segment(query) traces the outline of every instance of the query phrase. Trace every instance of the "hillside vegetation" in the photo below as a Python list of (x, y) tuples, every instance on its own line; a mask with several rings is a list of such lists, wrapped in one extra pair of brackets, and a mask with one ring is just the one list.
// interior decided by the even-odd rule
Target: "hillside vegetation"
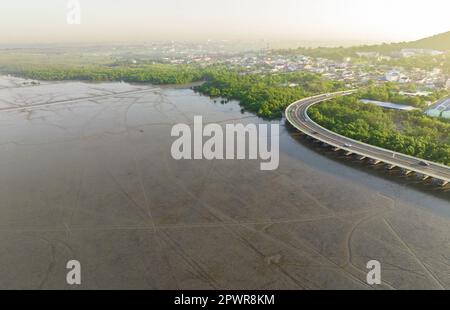
[(238, 100), (245, 109), (256, 113), (265, 118), (280, 118), (286, 107), (291, 103), (302, 98), (317, 94), (336, 91), (343, 89), (344, 85), (340, 82), (324, 80), (320, 75), (309, 73), (283, 73), (270, 75), (250, 74), (244, 75), (224, 69), (222, 70), (213, 70), (206, 74), (206, 82), (200, 86), (196, 87), (196, 90), (212, 97), (222, 97), (231, 100)]
[(450, 165), (450, 121), (428, 117), (419, 112), (409, 112), (389, 110), (385, 110), (374, 105), (368, 105), (360, 103), (357, 96), (344, 97), (321, 103), (310, 108), (309, 113), (311, 118), (318, 123), (328, 129), (348, 137), (373, 145), (443, 164)]
[[(358, 53), (363, 52), (377, 52), (386, 55), (404, 49), (412, 48), (429, 49), (450, 52), (450, 32), (445, 33), (415, 41), (374, 45), (366, 45), (350, 47), (333, 47), (325, 48), (321, 47), (315, 48), (301, 48), (290, 50), (285, 50), (284, 53), (300, 54), (313, 57), (325, 58), (335, 60), (341, 60), (347, 57), (355, 58), (359, 58)], [(405, 61), (407, 65), (409, 61), (412, 64), (420, 62), (418, 67), (431, 68), (442, 62), (447, 62), (447, 66), (450, 67), (448, 60), (445, 55), (438, 57), (423, 56), (407, 58)]]
[(450, 51), (450, 31), (445, 33), (440, 34), (430, 37), (422, 39), (417, 41), (406, 43), (406, 45), (412, 48), (422, 48), (439, 50), (446, 51)]

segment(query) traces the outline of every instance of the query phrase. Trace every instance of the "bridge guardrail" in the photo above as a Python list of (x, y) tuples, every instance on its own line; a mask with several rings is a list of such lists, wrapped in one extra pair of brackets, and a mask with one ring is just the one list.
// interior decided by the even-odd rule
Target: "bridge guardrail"
[[(347, 90), (349, 91), (344, 91), (327, 94), (323, 94), (310, 97), (299, 100), (293, 103), (286, 108), (285, 113), (287, 120), (295, 127), (299, 130), (310, 136), (313, 136), (295, 125), (295, 123), (290, 118), (289, 112), (293, 106), (294, 106), (305, 100), (309, 100), (326, 95), (330, 96), (325, 98), (324, 99), (313, 103), (308, 106), (305, 111), (305, 115), (309, 122), (329, 133), (343, 139), (366, 146), (370, 148), (404, 157), (419, 162), (424, 160), (422, 159), (405, 154), (378, 147), (344, 136), (323, 127), (312, 120), (307, 113), (308, 109), (315, 104), (332, 99), (340, 95), (349, 95), (355, 92), (357, 90)], [(435, 178), (446, 182), (450, 182), (450, 178), (442, 177), (424, 170), (411, 168), (393, 161), (379, 158), (374, 158), (376, 156), (344, 147), (317, 137), (312, 137), (323, 142), (343, 150), (367, 157), (375, 159), (385, 163), (397, 166), (404, 169), (409, 170)], [(438, 163), (426, 161), (435, 166), (446, 169), (450, 171), (450, 167)]]

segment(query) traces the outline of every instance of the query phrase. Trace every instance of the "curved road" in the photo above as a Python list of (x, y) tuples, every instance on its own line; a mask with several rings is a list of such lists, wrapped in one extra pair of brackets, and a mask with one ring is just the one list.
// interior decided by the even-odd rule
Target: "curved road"
[(372, 160), (376, 163), (384, 163), (388, 165), (390, 169), (397, 167), (402, 168), (405, 174), (416, 173), (426, 178), (433, 178), (439, 180), (443, 186), (450, 183), (450, 167), (432, 162), (427, 162), (430, 166), (425, 166), (422, 159), (417, 158), (388, 150), (363, 143), (343, 136), (333, 132), (323, 127), (311, 120), (307, 113), (309, 107), (316, 104), (336, 97), (349, 95), (355, 92), (354, 90), (325, 94), (303, 99), (293, 103), (286, 109), (285, 113), (286, 117), (290, 124), (305, 134), (317, 140), (334, 147), (337, 150), (341, 150), (346, 151), (348, 155), (353, 154), (359, 155), (361, 159), (367, 158)]

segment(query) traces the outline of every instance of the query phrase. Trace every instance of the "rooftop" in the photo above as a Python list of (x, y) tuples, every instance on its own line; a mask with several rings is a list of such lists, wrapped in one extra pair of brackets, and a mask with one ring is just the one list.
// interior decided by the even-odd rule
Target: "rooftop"
[(419, 109), (412, 106), (405, 105), (387, 102), (376, 101), (374, 100), (363, 99), (360, 101), (366, 104), (374, 104), (381, 107), (389, 109), (393, 109), (398, 110), (408, 111), (419, 110)]

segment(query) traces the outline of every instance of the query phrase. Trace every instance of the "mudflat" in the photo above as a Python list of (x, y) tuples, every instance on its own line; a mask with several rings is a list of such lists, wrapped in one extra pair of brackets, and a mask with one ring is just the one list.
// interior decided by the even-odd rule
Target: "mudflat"
[[(297, 141), (296, 135), (283, 127), (280, 136), (280, 165), (276, 171), (260, 171), (259, 161), (244, 160), (216, 161), (176, 161), (171, 158), (171, 127), (178, 123), (191, 123), (197, 114), (212, 123), (260, 123), (265, 122), (249, 113), (242, 113), (237, 103), (219, 104), (188, 89), (177, 89), (119, 83), (86, 84), (77, 82), (51, 83), (23, 87), (20, 80), (2, 77), (0, 88), (0, 289), (72, 289), (66, 282), (66, 262), (77, 259), (81, 264), (83, 289), (420, 289), (450, 289), (450, 194), (439, 188), (417, 189), (414, 178), (392, 180), (354, 164), (327, 157), (305, 143)], [(375, 287), (366, 284), (366, 263), (371, 260), (379, 260), (382, 267), (382, 284)]]

